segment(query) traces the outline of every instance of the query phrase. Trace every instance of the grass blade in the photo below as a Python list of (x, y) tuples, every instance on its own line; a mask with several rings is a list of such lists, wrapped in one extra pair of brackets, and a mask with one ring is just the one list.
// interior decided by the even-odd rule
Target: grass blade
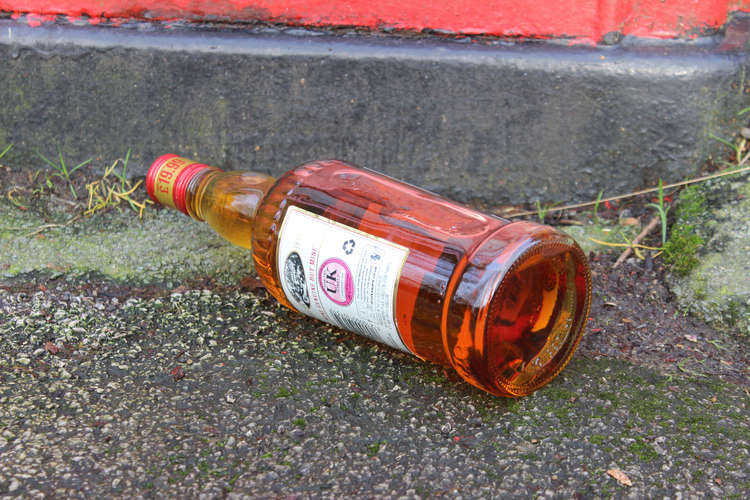
[(739, 155), (739, 150), (738, 146), (727, 140), (717, 136), (710, 132), (709, 136), (713, 139), (731, 148), (735, 153)]

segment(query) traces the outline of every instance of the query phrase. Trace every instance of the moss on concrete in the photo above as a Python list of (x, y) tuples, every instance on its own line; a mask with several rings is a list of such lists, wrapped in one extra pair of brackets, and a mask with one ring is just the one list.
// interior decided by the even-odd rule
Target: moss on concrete
[(21, 211), (5, 202), (0, 202), (0, 277), (41, 270), (77, 274), (94, 271), (113, 278), (138, 283), (178, 283), (186, 278), (205, 277), (215, 278), (220, 282), (234, 282), (252, 269), (252, 258), (249, 251), (229, 244), (218, 236), (206, 225), (174, 211), (164, 210), (149, 210), (141, 221), (132, 212), (114, 213), (86, 218), (68, 226), (51, 228), (32, 236), (27, 235), (48, 223), (37, 214)]
[(706, 212), (706, 198), (700, 186), (692, 186), (685, 189), (680, 196), (676, 217), (677, 221), (671, 228), (669, 238), (664, 247), (664, 260), (671, 267), (671, 271), (680, 276), (687, 276), (700, 262), (697, 253), (704, 243), (704, 239), (699, 235), (696, 226), (696, 219)]
[(665, 258), (671, 265), (667, 282), (682, 309), (701, 318), (717, 327), (750, 336), (750, 229), (750, 182), (745, 178), (721, 178), (686, 189), (680, 197), (677, 215), (667, 247)]

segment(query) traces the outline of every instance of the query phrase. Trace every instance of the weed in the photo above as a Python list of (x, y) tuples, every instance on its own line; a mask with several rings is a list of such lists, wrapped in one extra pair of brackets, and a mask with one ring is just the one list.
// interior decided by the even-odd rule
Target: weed
[(709, 137), (725, 145), (734, 151), (738, 162), (744, 145), (745, 139), (744, 141), (744, 137), (740, 143), (741, 144), (736, 144), (730, 141), (717, 136), (710, 132)]
[[(147, 200), (140, 202), (134, 200), (131, 196), (143, 181), (140, 180), (133, 185), (127, 178), (127, 167), (131, 151), (129, 148), (124, 159), (118, 159), (113, 162), (111, 166), (106, 169), (102, 178), (96, 181), (90, 183), (86, 186), (89, 194), (86, 215), (90, 215), (111, 207), (118, 207), (121, 201), (127, 202), (131, 208), (139, 213), (139, 217), (142, 217), (145, 208), (147, 204), (152, 204), (151, 200)], [(117, 171), (117, 166), (121, 163), (122, 167), (120, 172)], [(113, 182), (111, 177), (114, 177), (115, 181)]]
[[(748, 144), (747, 138), (740, 136), (738, 143), (721, 138), (711, 133), (708, 135), (713, 139), (729, 147), (734, 152), (735, 162), (734, 164), (726, 161), (719, 161), (731, 170), (742, 166), (750, 157), (750, 152), (746, 153), (745, 151)], [(750, 108), (744, 108), (736, 114), (740, 116), (750, 111)]]
[(375, 442), (368, 445), (367, 450), (367, 455), (370, 457), (374, 457), (379, 451), (382, 444), (381, 442)]
[(210, 467), (208, 463), (204, 461), (200, 461), (197, 466), (198, 470), (204, 475), (208, 474), (210, 470)]
[(280, 387), (277, 392), (275, 396), (276, 398), (280, 398), (292, 396), (293, 395), (293, 391), (288, 389), (284, 387)]
[(654, 460), (654, 459), (658, 458), (658, 454), (651, 444), (648, 443), (640, 437), (636, 437), (635, 442), (631, 443), (629, 447), (629, 451), (638, 457), (641, 461), (645, 462), (649, 462)]
[(544, 221), (547, 213), (550, 209), (554, 207), (555, 204), (542, 206), (539, 200), (537, 200), (536, 202), (537, 214), (538, 218), (539, 216), (540, 223), (544, 224)]
[(537, 200), (536, 203), (537, 210), (537, 214), (541, 223), (544, 223), (544, 218), (548, 209), (546, 208), (542, 208), (541, 204), (539, 200)]
[(670, 207), (665, 207), (663, 185), (661, 178), (658, 183), (658, 204), (654, 203), (650, 203), (647, 205), (656, 209), (660, 217), (661, 225), (662, 244), (665, 244), (667, 240), (667, 215)]
[[(537, 201), (537, 210), (520, 211), (507, 215), (512, 218), (531, 215), (540, 215), (543, 217), (550, 212), (559, 212), (567, 210), (573, 210), (593, 206), (601, 202), (605, 203), (634, 197), (658, 191), (658, 186), (640, 190), (587, 202), (563, 205), (553, 204), (542, 208)], [(708, 175), (682, 181), (662, 186), (666, 189), (678, 188), (709, 180), (742, 173), (750, 171), (750, 166), (743, 166), (750, 158), (750, 153), (747, 153), (737, 164), (728, 169)]]
[(553, 386), (549, 386), (545, 392), (545, 395), (554, 401), (569, 401), (574, 397), (574, 393), (568, 389), (560, 387)]
[(12, 149), (13, 145), (11, 142), (1, 153), (0, 151), (0, 159), (4, 156)]
[(602, 200), (603, 192), (603, 190), (600, 190), (597, 196), (597, 198), (594, 202), (593, 211), (594, 222), (599, 223), (598, 210), (600, 204)]
[(605, 436), (601, 434), (592, 434), (589, 438), (590, 443), (595, 445), (599, 445), (603, 443), (605, 439)]
[(713, 345), (718, 351), (726, 350), (727, 348), (721, 344), (721, 343), (714, 339), (709, 339), (711, 340), (707, 340), (707, 342)]
[(71, 168), (66, 165), (61, 147), (58, 145), (58, 162), (56, 163), (47, 158), (37, 150), (37, 155), (46, 163), (56, 171), (52, 176), (57, 176), (66, 181), (74, 198), (78, 198), (77, 192), (72, 182), (71, 175), (77, 170), (91, 162), (91, 159), (86, 160)]

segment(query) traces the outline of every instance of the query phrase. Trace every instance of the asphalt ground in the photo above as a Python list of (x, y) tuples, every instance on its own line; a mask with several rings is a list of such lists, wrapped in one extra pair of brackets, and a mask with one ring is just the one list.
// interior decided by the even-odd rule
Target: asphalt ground
[[(130, 213), (97, 215), (65, 225), (68, 214), (36, 215), (2, 200), (0, 212), (0, 497), (129, 497), (268, 498), (287, 497), (480, 498), (684, 498), (701, 497), (746, 498), (750, 489), (750, 436), (746, 341), (720, 331), (699, 335), (719, 345), (706, 370), (680, 352), (652, 364), (646, 348), (631, 356), (617, 355), (617, 338), (609, 338), (609, 348), (596, 352), (606, 316), (592, 319), (599, 331), (588, 330), (578, 354), (556, 380), (529, 397), (515, 400), (488, 396), (440, 368), (281, 308), (265, 293), (249, 267), (249, 255), (214, 236), (207, 227), (168, 210), (148, 211), (142, 221)], [(642, 346), (659, 345), (662, 332), (655, 328), (639, 333)], [(595, 293), (602, 282), (595, 280), (594, 301), (618, 301), (618, 295)], [(722, 358), (741, 376), (722, 376)], [(60, 223), (31, 235), (42, 225)]]

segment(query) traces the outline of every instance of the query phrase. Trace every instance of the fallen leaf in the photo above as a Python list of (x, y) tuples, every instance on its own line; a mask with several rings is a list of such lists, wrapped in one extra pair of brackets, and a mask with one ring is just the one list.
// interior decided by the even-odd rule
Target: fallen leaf
[(49, 341), (44, 344), (44, 346), (45, 350), (51, 354), (55, 354), (59, 353), (61, 349), (54, 343), (50, 341)]
[(240, 279), (240, 286), (243, 290), (253, 292), (261, 289), (265, 289), (265, 287), (260, 279), (256, 277), (252, 276), (246, 276)]
[(185, 372), (183, 368), (182, 367), (178, 365), (173, 368), (170, 372), (170, 373), (173, 377), (175, 381), (177, 381), (185, 377)]
[(624, 472), (616, 468), (607, 470), (607, 474), (608, 474), (615, 479), (621, 484), (629, 487), (632, 486), (632, 482), (628, 476)]
[(684, 335), (684, 338), (689, 341), (694, 343), (698, 342), (698, 340), (697, 336), (693, 335)]

